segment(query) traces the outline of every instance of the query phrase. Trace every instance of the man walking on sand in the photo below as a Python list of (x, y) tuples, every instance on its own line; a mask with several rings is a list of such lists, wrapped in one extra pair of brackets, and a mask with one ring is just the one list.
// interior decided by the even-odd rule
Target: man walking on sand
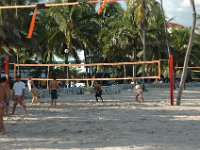
[(27, 113), (27, 110), (24, 102), (25, 86), (24, 82), (21, 81), (21, 77), (19, 76), (17, 76), (17, 82), (14, 83), (13, 88), (13, 105), (12, 116), (14, 113), (17, 105), (20, 104), (24, 109), (25, 113)]
[(5, 105), (5, 100), (7, 97), (6, 98), (6, 94), (7, 96), (6, 91), (2, 78), (0, 78), (0, 133), (4, 133), (5, 131), (4, 122), (3, 118)]
[(51, 92), (51, 106), (56, 106), (56, 102), (58, 97), (57, 94), (58, 89), (59, 91), (59, 85), (57, 81), (56, 82), (56, 77), (54, 77), (49, 86), (49, 95)]
[(98, 97), (100, 97), (103, 103), (103, 99), (101, 95), (102, 95), (102, 91), (100, 83), (99, 85), (97, 81), (94, 81), (94, 85), (93, 85), (95, 92), (95, 96), (97, 103), (98, 101)]

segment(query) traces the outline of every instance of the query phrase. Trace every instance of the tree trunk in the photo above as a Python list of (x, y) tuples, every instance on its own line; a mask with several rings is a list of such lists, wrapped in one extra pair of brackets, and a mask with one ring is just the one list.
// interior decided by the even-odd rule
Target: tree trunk
[[(52, 64), (52, 60), (53, 62), (52, 58), (53, 59), (52, 53), (49, 49), (48, 51), (48, 63), (51, 64)], [(51, 73), (52, 72), (50, 66), (48, 66), (47, 77), (48, 80), (51, 76), (52, 78)], [(47, 89), (49, 85), (49, 82), (51, 81), (47, 80)]]
[[(88, 59), (90, 58), (88, 58), (89, 56), (90, 55), (86, 54), (87, 53), (85, 49), (84, 50), (84, 56), (85, 64), (89, 63)], [(85, 66), (86, 70), (86, 78), (89, 78), (89, 75), (88, 70), (89, 70), (88, 66)], [(89, 87), (89, 82), (90, 81), (86, 80), (86, 86)]]
[(196, 11), (195, 7), (194, 0), (190, 0), (191, 5), (193, 12), (193, 24), (191, 29), (189, 42), (185, 58), (183, 70), (181, 78), (180, 87), (178, 91), (177, 100), (177, 101), (176, 105), (180, 105), (181, 103), (181, 99), (182, 93), (184, 86), (187, 73), (187, 68), (189, 60), (190, 55), (192, 48), (193, 41), (193, 37), (196, 25)]
[[(53, 54), (51, 50), (50, 52), (49, 56), (50, 54), (49, 59), (49, 63), (52, 64), (53, 60)], [(53, 76), (53, 67), (50, 67), (49, 70), (50, 72), (49, 75), (51, 79)]]
[[(50, 67), (49, 69), (50, 66), (48, 66), (47, 77), (47, 79), (49, 79), (49, 75), (50, 69), (49, 71)], [(48, 90), (49, 86), (49, 80), (47, 80), (47, 87), (46, 87)]]
[[(135, 78), (137, 75), (136, 65), (133, 65), (133, 70), (134, 68), (133, 73), (134, 76), (133, 77)], [(138, 61), (137, 60), (136, 57), (137, 53), (135, 48), (134, 51), (134, 62)], [(136, 83), (135, 80), (134, 81), (134, 83)]]
[[(145, 3), (143, 0), (143, 9), (142, 24), (143, 38), (143, 61), (146, 61), (146, 34), (145, 19)], [(145, 64), (143, 64), (142, 67), (142, 77), (146, 76), (145, 75)], [(142, 82), (142, 86), (145, 91), (145, 83), (143, 78)]]
[[(126, 78), (126, 66), (124, 64), (123, 66), (124, 78)], [(124, 80), (124, 84), (126, 84), (126, 80)]]
[[(163, 0), (160, 0), (161, 6), (161, 11), (163, 19), (164, 26), (165, 30), (165, 32), (166, 36), (168, 34), (166, 23), (165, 17), (166, 19), (163, 6)], [(169, 44), (167, 36), (166, 37), (166, 39), (165, 39), (168, 53), (169, 56), (170, 54)]]

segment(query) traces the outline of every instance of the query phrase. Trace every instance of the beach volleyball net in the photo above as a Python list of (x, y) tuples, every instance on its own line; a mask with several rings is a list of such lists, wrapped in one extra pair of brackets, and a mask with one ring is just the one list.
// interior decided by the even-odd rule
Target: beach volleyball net
[[(200, 66), (193, 67), (189, 66), (187, 67), (186, 82), (200, 82)], [(183, 69), (183, 67), (175, 67), (175, 71), (176, 75), (175, 75), (177, 80), (180, 80), (182, 75)]]
[(94, 80), (103, 81), (108, 81), (113, 80), (111, 81), (130, 80), (153, 79), (160, 79), (160, 62), (161, 61), (157, 60), (155, 61), (151, 61), (129, 62), (107, 63), (103, 63), (81, 64), (14, 64), (14, 76), (21, 75), (22, 80), (27, 80), (27, 75), (31, 74), (33, 78), (32, 77), (33, 80), (44, 81), (52, 80), (54, 76), (57, 80), (64, 81), (82, 81), (80, 82), (89, 81), (96, 81)]

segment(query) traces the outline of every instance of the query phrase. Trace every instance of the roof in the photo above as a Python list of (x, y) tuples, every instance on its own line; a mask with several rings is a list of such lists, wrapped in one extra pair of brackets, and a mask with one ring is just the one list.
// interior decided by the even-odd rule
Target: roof
[(171, 27), (176, 28), (184, 28), (184, 26), (176, 23), (171, 22), (167, 22), (166, 25), (169, 29), (170, 27), (173, 28)]

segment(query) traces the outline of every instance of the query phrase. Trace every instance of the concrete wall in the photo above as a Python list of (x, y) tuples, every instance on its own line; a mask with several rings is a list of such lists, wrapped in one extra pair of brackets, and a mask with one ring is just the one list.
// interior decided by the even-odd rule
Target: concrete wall
[[(67, 89), (65, 88), (60, 88), (60, 92), (59, 90), (58, 95), (60, 97), (65, 97), (67, 95), (71, 95), (84, 94), (84, 92), (83, 88), (79, 87), (74, 87), (70, 88)], [(37, 89), (38, 95), (39, 93), (40, 98), (44, 98), (51, 97), (50, 93), (49, 95), (49, 90), (47, 89)], [(28, 89), (26, 89), (25, 94), (25, 98), (31, 98), (31, 96), (29, 92), (28, 93)]]

